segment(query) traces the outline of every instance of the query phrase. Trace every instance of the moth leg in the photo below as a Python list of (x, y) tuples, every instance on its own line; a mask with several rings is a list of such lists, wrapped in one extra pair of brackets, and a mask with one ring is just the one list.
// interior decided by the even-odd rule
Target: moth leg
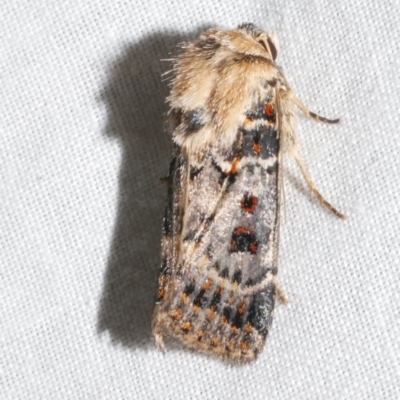
[(292, 101), (307, 115), (318, 121), (320, 121), (326, 123), (335, 124), (340, 122), (340, 119), (328, 119), (324, 117), (318, 115), (309, 110), (296, 96), (292, 95)]
[(306, 166), (304, 162), (296, 149), (290, 153), (295, 159), (310, 189), (320, 203), (339, 218), (344, 219), (346, 218), (344, 214), (341, 213), (337, 210), (327, 201), (323, 197), (316, 188), (315, 184), (313, 182)]
[(288, 302), (279, 284), (276, 276), (274, 276), (273, 281), (275, 285), (275, 287), (276, 293), (280, 301), (283, 305), (287, 305)]

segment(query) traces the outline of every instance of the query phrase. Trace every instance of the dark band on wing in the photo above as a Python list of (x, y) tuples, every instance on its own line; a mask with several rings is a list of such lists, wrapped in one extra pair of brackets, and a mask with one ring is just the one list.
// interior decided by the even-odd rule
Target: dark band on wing
[(256, 236), (254, 232), (246, 228), (242, 227), (236, 227), (232, 233), (231, 242), (231, 250), (230, 248), (231, 253), (236, 252), (249, 252), (252, 254), (256, 254), (258, 249), (258, 241)]
[(272, 321), (271, 311), (274, 305), (275, 290), (275, 286), (269, 286), (261, 291), (255, 294), (249, 306), (248, 312), (246, 317), (246, 321), (260, 333), (265, 340), (270, 326)]
[(277, 132), (273, 126), (266, 125), (268, 126), (261, 126), (254, 130), (248, 131), (241, 127), (240, 130), (243, 136), (242, 138), (241, 157), (252, 157), (256, 156), (262, 159), (267, 159), (273, 156), (278, 154), (279, 144), (277, 136)]

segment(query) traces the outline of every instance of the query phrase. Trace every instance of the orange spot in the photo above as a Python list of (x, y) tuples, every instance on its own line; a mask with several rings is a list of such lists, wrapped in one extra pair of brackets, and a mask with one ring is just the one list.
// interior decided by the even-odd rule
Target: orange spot
[(203, 290), (208, 291), (210, 288), (212, 284), (212, 280), (208, 280), (203, 287)]
[(164, 296), (165, 291), (162, 289), (158, 291), (158, 293), (157, 298), (160, 299)]
[(211, 305), (209, 313), (207, 315), (207, 319), (211, 319), (215, 317), (216, 313), (213, 305), (212, 307)]
[(241, 344), (241, 348), (242, 352), (244, 352), (248, 351), (249, 346), (247, 342), (242, 342)]
[(193, 311), (197, 313), (199, 309), (199, 306), (195, 305), (193, 305)]
[(233, 341), (231, 340), (227, 343), (226, 348), (227, 346), (228, 350), (232, 350), (233, 346)]
[(228, 322), (227, 318), (224, 314), (221, 319), (223, 323), (223, 324), (227, 324)]
[(181, 310), (178, 309), (178, 310), (173, 311), (171, 314), (174, 319), (179, 319), (181, 315)]
[(258, 246), (256, 242), (255, 244), (254, 242), (250, 244), (250, 250), (252, 254), (258, 253), (257, 252)]
[(255, 153), (258, 154), (259, 154), (261, 149), (261, 145), (258, 143), (254, 142), (252, 147)]
[(189, 332), (191, 328), (191, 324), (190, 322), (186, 322), (183, 324), (183, 328), (182, 329), (187, 332)]
[(187, 302), (189, 297), (188, 296), (186, 293), (182, 293), (181, 297), (184, 302), (186, 303)]
[(245, 326), (245, 330), (248, 334), (249, 333), (253, 330), (252, 329), (251, 325), (248, 321)]
[(215, 347), (218, 345), (218, 338), (213, 338), (211, 341), (211, 345)]
[(240, 160), (240, 157), (235, 157), (232, 162), (231, 167), (231, 169), (230, 174), (235, 175), (237, 172), (238, 168), (238, 164)]
[(275, 113), (274, 109), (271, 103), (267, 103), (265, 107), (265, 114), (268, 115), (266, 116), (271, 118), (274, 117)]
[(239, 315), (242, 315), (244, 312), (246, 306), (245, 302), (242, 302), (241, 306), (238, 308), (238, 311)]
[(202, 330), (198, 332), (197, 336), (199, 341), (203, 338), (204, 334), (204, 330), (203, 332)]
[(233, 240), (231, 240), (231, 250), (234, 250), (236, 246), (236, 242)]

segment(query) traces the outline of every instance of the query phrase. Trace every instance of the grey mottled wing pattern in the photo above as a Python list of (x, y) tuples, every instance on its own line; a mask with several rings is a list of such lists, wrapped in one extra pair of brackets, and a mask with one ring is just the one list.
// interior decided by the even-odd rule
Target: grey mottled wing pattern
[(266, 98), (252, 106), (246, 113), (243, 124), (238, 128), (235, 142), (227, 152), (215, 143), (203, 157), (200, 164), (191, 165), (186, 155), (178, 154), (171, 163), (168, 202), (164, 224), (162, 266), (159, 281), (158, 303), (154, 318), (155, 330), (174, 337), (205, 352), (219, 354), (240, 362), (253, 359), (262, 349), (271, 325), (276, 291), (275, 278), (277, 271), (277, 250), (279, 231), (279, 193), (278, 164), (279, 141), (274, 97), (272, 89)]

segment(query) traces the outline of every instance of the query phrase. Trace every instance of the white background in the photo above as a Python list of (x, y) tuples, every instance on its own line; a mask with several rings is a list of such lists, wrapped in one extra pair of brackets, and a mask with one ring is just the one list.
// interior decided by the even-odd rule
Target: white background
[[(0, 398), (7, 399), (395, 399), (400, 397), (400, 265), (399, 258), (400, 150), (399, 115), (400, 76), (400, 3), (395, 1), (219, 1), (84, 1), (36, 1), (4, 1), (0, 7)], [(164, 355), (155, 350), (150, 334), (150, 322), (158, 275), (161, 226), (167, 188), (157, 180), (167, 173), (171, 149), (170, 139), (161, 129), (168, 85), (160, 77), (170, 66), (159, 59), (168, 58), (178, 42), (192, 37), (207, 27), (235, 28), (240, 22), (254, 22), (264, 29), (277, 31), (280, 42), (278, 60), (295, 92), (312, 110), (328, 117), (342, 117), (339, 126), (326, 126), (297, 115), (301, 150), (319, 190), (349, 218), (344, 223), (324, 210), (310, 194), (292, 160), (286, 162), (286, 220), (281, 229), (280, 281), (290, 305), (277, 305), (272, 332), (264, 351), (255, 364), (237, 368), (183, 349), (170, 350)]]

